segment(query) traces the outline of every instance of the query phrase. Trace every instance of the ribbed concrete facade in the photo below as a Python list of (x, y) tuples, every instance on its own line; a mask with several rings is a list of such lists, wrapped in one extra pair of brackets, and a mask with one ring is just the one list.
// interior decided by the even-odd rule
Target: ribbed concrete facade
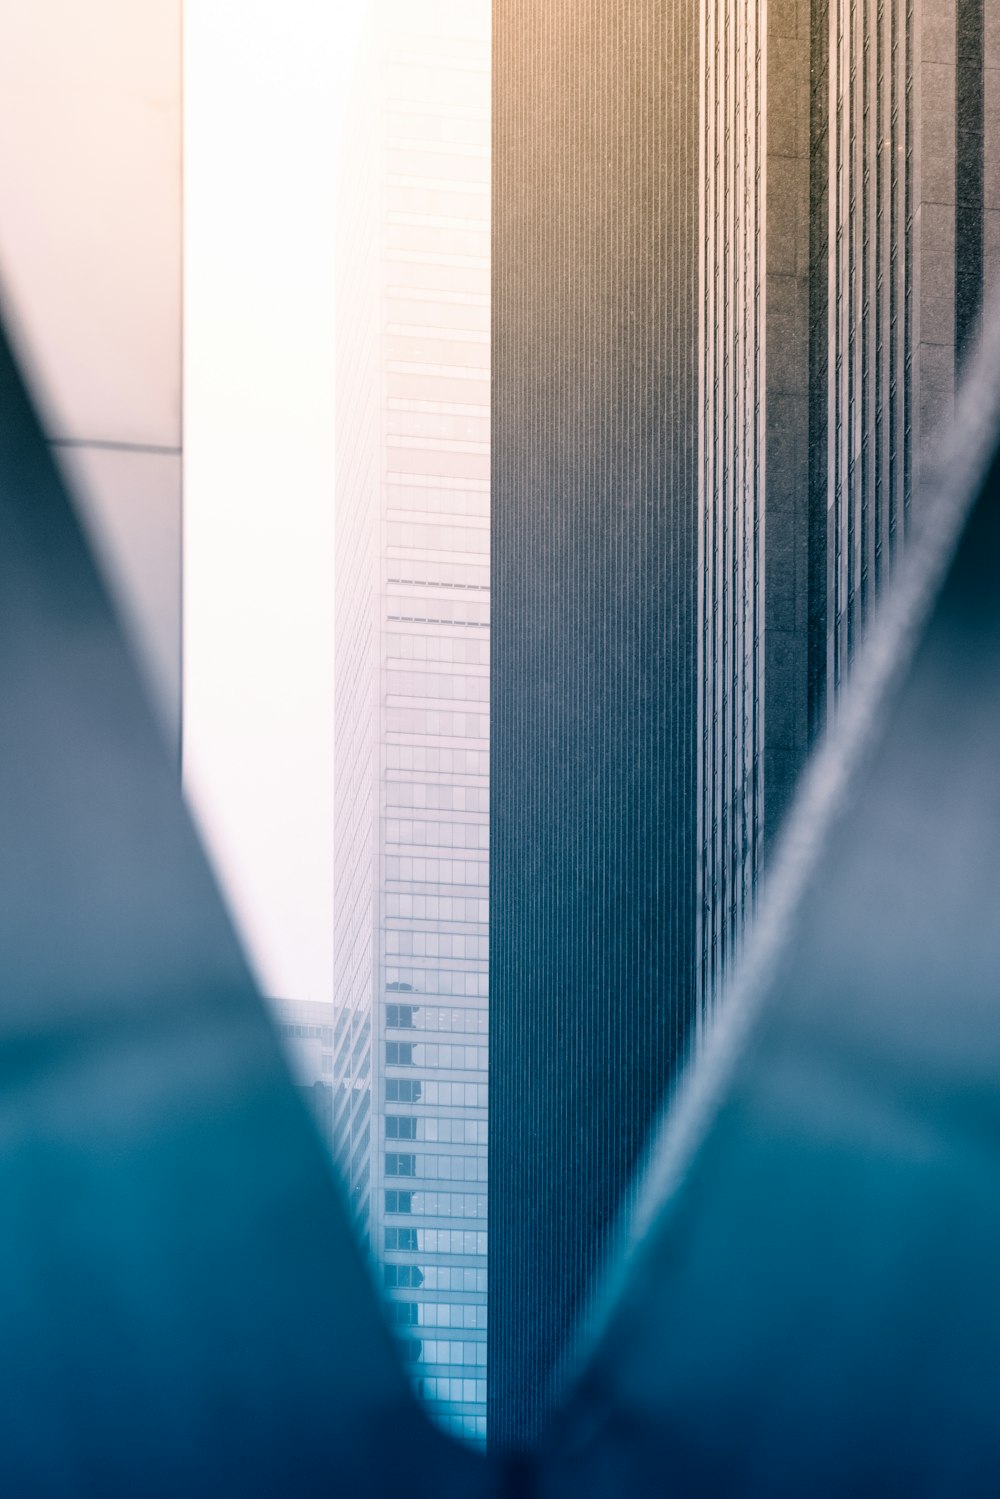
[(952, 408), (963, 348), (975, 337), (983, 288), (1000, 259), (1000, 26), (976, 0), (697, 0), (677, 6), (497, 0), (494, 58), (494, 308), (491, 1151), (491, 1435), (501, 1448), (531, 1441), (544, 1414), (547, 1383), (580, 1302), (604, 1262), (607, 1235), (656, 1101), (666, 1096), (688, 1039), (705, 1029), (752, 915), (759, 881), (812, 740), (829, 716), (905, 539), (928, 445)]
[(764, 197), (759, 188), (765, 167), (763, 5), (735, 7), (711, 7), (702, 17), (702, 108), (700, 118), (703, 193), (701, 207), (698, 514), (700, 540), (698, 690), (699, 699), (701, 900), (698, 908), (701, 963), (713, 971), (728, 960), (742, 930), (756, 880), (763, 777), (761, 742), (763, 664), (762, 575), (764, 456), (764, 289), (761, 283), (765, 244)]
[(489, 1442), (500, 1449), (521, 1446), (539, 1432), (552, 1374), (577, 1313), (606, 1259), (609, 1231), (626, 1194), (648, 1125), (685, 1051), (693, 1000), (695, 776), (695, 406), (697, 386), (697, 7), (647, 0), (497, 0), (494, 5), (493, 554)]
[(976, 337), (984, 288), (995, 273), (1000, 126), (988, 83), (996, 77), (997, 25), (985, 17), (982, 0), (946, 0), (932, 7), (907, 0), (793, 0), (704, 0), (701, 14), (702, 280), (699, 380), (699, 994), (707, 1018), (740, 946), (770, 842), (779, 828), (811, 741), (835, 706), (875, 605), (904, 546), (929, 446), (952, 412), (963, 352)]

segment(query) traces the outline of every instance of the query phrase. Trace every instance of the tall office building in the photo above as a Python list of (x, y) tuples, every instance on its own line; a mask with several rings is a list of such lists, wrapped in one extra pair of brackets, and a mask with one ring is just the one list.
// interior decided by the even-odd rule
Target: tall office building
[(491, 1142), (490, 1441), (517, 1448), (538, 1434), (572, 1318), (600, 1269), (652, 1111), (668, 1093), (688, 1037), (706, 1026), (752, 915), (759, 878), (811, 742), (835, 704), (876, 599), (905, 543), (929, 441), (951, 410), (958, 370), (1000, 249), (1000, 18), (977, 0), (922, 6), (906, 0), (693, 0), (689, 3), (496, 0), (495, 29)]
[(481, 1443), (486, 1425), (487, 1110), (489, 694), (489, 358), (489, 0), (376, 0), (373, 28), (348, 122), (340, 214), (344, 227), (339, 281), (336, 705), (335, 1120), (339, 1159), (360, 1228), (372, 1252), (416, 1387), (451, 1431)]
[(687, 1045), (693, 999), (695, 797), (696, 333), (698, 204), (689, 191), (698, 171), (696, 7), (653, 0), (496, 0), (494, 7), (494, 320), (490, 1223), (490, 1442), (501, 1448), (521, 1445), (536, 1435), (546, 1407), (548, 1376), (607, 1253), (608, 1231), (632, 1177), (647, 1128)]
[(876, 601), (904, 547), (932, 439), (951, 414), (963, 354), (976, 334), (984, 290), (996, 276), (1000, 198), (1000, 115), (995, 90), (1000, 60), (1000, 22), (986, 15), (982, 0), (950, 0), (930, 8), (900, 0), (798, 0), (785, 7), (759, 0), (719, 0), (702, 8), (701, 326), (699, 332), (699, 879), (699, 987), (702, 1012), (708, 1014), (747, 928), (761, 871), (811, 742), (837, 701)]

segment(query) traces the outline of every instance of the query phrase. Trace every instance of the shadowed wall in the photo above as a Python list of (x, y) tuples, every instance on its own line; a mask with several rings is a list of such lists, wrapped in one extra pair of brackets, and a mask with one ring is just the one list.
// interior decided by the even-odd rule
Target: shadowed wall
[(537, 1432), (550, 1379), (573, 1316), (607, 1254), (608, 1234), (653, 1114), (684, 1053), (691, 1009), (693, 961), (695, 496), (693, 458), (697, 268), (696, 22), (693, 4), (500, 1), (494, 7), (493, 520), (492, 810), (491, 814), (490, 1443), (516, 1447)]

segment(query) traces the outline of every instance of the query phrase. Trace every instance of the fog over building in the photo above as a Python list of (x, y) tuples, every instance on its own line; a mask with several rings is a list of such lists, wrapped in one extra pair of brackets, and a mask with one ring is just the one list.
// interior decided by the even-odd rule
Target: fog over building
[(371, 1250), (416, 1387), (451, 1431), (476, 1441), (485, 1439), (486, 1360), (489, 687), (490, 34), (488, 0), (378, 0), (345, 139), (339, 284), (336, 686), (335, 1125), (339, 1161), (361, 1232)]

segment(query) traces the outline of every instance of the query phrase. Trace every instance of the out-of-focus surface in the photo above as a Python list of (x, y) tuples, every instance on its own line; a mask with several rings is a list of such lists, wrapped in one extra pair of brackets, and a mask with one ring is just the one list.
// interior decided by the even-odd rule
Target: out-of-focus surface
[(1000, 1483), (1000, 1310), (993, 1286), (1000, 1249), (1000, 1007), (1000, 856), (1000, 589), (1000, 323), (994, 318), (991, 347), (977, 371), (906, 560), (861, 656), (835, 732), (815, 756), (796, 801), (745, 957), (724, 1004), (718, 1034), (696, 1063), (687, 1095), (657, 1142), (629, 1258), (619, 1269), (619, 1296), (547, 1451), (545, 1494), (669, 1492), (678, 1495), (989, 1495)]
[(0, 273), (6, 313), (52, 439), (149, 681), (169, 739), (176, 750), (180, 732), (181, 592), (181, 0), (99, 0), (85, 7), (68, 0), (35, 0), (29, 5), (6, 5), (0, 17)]
[(408, 1495), (468, 1495), (480, 1469), (423, 1421), (396, 1361), (314, 1126), (294, 1088), (185, 810), (177, 780), (58, 476), (4, 343), (0, 341), (0, 689), (5, 729), (0, 769), (0, 951), (4, 952), (0, 1028), (0, 1492), (52, 1496), (389, 1494), (398, 1490), (398, 1449), (408, 1452)]
[(173, 771), (5, 345), (0, 352), (0, 690), (9, 727), (0, 759), (0, 950), (4, 955), (0, 1057), (0, 1486), (6, 1494), (62, 1495), (345, 1493), (453, 1495), (995, 1495), (999, 1470), (1000, 1313), (993, 1288), (1000, 1251), (998, 1073), (1000, 739), (1000, 337), (993, 337), (909, 556), (874, 628), (839, 720), (797, 801), (758, 924), (717, 1033), (657, 1146), (629, 1252), (582, 1375), (540, 1452), (506, 1468), (460, 1451), (423, 1421), (392, 1351), (316, 1133), (288, 1075), (190, 825)]

